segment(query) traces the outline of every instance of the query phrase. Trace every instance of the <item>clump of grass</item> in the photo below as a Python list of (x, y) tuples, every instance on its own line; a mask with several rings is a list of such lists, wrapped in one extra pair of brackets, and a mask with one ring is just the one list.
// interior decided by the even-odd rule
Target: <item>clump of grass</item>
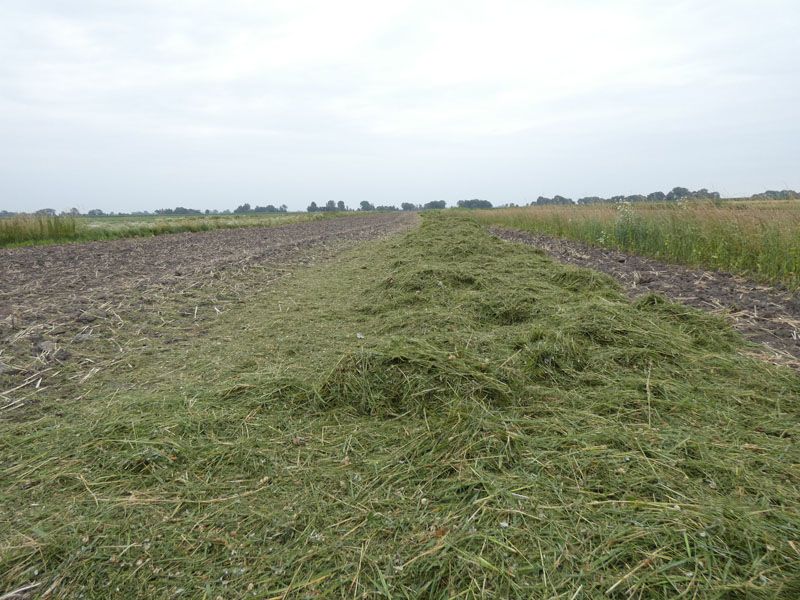
[(6, 423), (0, 437), (0, 589), (10, 590), (34, 583), (63, 596), (108, 597), (511, 597), (717, 597), (768, 598), (797, 596), (800, 570), (799, 378), (792, 372), (743, 357), (744, 342), (720, 320), (651, 295), (631, 305), (608, 277), (553, 263), (532, 249), (495, 240), (472, 220), (456, 215), (426, 215), (419, 230), (354, 251), (344, 260), (315, 267), (253, 298), (218, 323), (200, 342), (151, 359), (131, 357), (131, 372), (108, 373), (78, 402), (60, 401), (32, 423)]
[(800, 203), (794, 201), (770, 202), (710, 202), (691, 201), (672, 204), (635, 204), (572, 206), (546, 206), (485, 211), (475, 214), (481, 222), (578, 240), (592, 244), (650, 256), (670, 262), (727, 270), (770, 282), (782, 283), (793, 288), (800, 286)]
[(368, 350), (362, 349), (343, 357), (330, 374), (314, 391), (322, 406), (343, 405), (372, 415), (398, 415), (410, 412), (420, 413), (427, 408), (435, 409), (442, 403), (447, 404), (453, 396), (500, 403), (511, 396), (509, 387), (493, 370), (494, 366), (472, 353), (440, 347), (418, 339), (390, 339), (383, 348)]

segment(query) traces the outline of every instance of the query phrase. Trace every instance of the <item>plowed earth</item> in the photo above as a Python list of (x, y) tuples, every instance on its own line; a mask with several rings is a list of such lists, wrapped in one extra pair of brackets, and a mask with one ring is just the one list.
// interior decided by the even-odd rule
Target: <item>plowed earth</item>
[(610, 275), (620, 282), (630, 296), (635, 297), (651, 293), (658, 293), (674, 301), (712, 312), (724, 314), (741, 333), (751, 341), (761, 344), (763, 350), (762, 357), (768, 360), (800, 369), (800, 294), (778, 287), (763, 285), (729, 273), (687, 268), (613, 250), (591, 246), (579, 242), (504, 228), (491, 228), (493, 234), (508, 241), (525, 243), (539, 248), (552, 258), (561, 262), (597, 270)]
[(348, 246), (409, 227), (416, 217), (406, 214), (388, 214), (329, 219), (265, 228), (222, 229), (208, 232), (165, 235), (157, 237), (0, 250), (0, 419), (20, 417), (45, 390), (63, 399), (80, 397), (88, 382), (98, 372), (164, 345), (188, 342), (202, 332), (203, 325), (251, 297), (262, 286), (268, 285), (304, 264), (330, 257)]

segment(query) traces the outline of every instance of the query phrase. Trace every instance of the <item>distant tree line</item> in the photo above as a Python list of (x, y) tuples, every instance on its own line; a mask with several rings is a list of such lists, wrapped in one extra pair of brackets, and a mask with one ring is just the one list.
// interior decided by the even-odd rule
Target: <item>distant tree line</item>
[[(606, 198), (595, 196), (582, 197), (575, 201), (570, 198), (557, 195), (551, 198), (540, 196), (530, 205), (566, 205), (575, 204), (586, 205), (591, 204), (629, 202), (631, 203), (646, 202), (658, 203), (663, 202), (674, 202), (684, 200), (722, 200), (720, 194), (704, 188), (692, 191), (684, 187), (676, 187), (666, 193), (659, 191), (644, 195), (639, 194), (633, 195), (619, 195)], [(779, 191), (769, 190), (762, 193), (752, 195), (749, 200), (800, 200), (800, 193), (792, 190), (785, 190)]]
[[(181, 216), (204, 215), (208, 216), (219, 215), (269, 213), (288, 213), (288, 208), (285, 204), (278, 207), (272, 205), (251, 207), (247, 202), (232, 211), (228, 209), (224, 210), (208, 209), (203, 210), (183, 207), (157, 209), (153, 211), (107, 212), (100, 209), (92, 209), (82, 213), (76, 208), (58, 213), (55, 209), (47, 208), (37, 210), (32, 214), (51, 216), (86, 216), (93, 217), (116, 216)], [(8, 217), (26, 213), (19, 213), (1, 210), (0, 217)]]
[(705, 188), (693, 191), (683, 187), (676, 187), (667, 193), (659, 191), (644, 195), (640, 194), (624, 196), (620, 195), (604, 198), (597, 196), (590, 196), (579, 198), (576, 202), (569, 198), (558, 195), (551, 198), (540, 196), (530, 205), (563, 205), (578, 204), (583, 205), (605, 203), (629, 202), (633, 203), (644, 202), (670, 202), (688, 199), (703, 200), (719, 200), (721, 195), (717, 192), (711, 192)]
[(347, 207), (343, 201), (336, 202), (330, 199), (324, 206), (318, 206), (313, 200), (308, 207), (306, 211), (312, 213), (317, 212), (343, 212), (351, 210), (351, 209)]
[[(354, 210), (361, 212), (366, 212), (373, 211), (377, 212), (408, 211), (412, 211), (436, 209), (442, 209), (446, 208), (446, 201), (432, 201), (425, 204), (414, 204), (406, 202), (401, 203), (400, 209), (393, 205), (375, 205), (367, 201), (361, 201), (358, 208)], [(323, 206), (318, 206), (313, 200), (307, 208), (307, 212), (335, 212), (352, 211), (353, 209), (345, 205), (343, 201), (334, 202), (330, 200)]]
[[(676, 187), (666, 193), (659, 191), (648, 194), (618, 195), (607, 198), (596, 196), (586, 196), (576, 200), (558, 195), (551, 198), (540, 196), (529, 205), (584, 205), (606, 203), (673, 202), (683, 200), (726, 200), (717, 193), (704, 188), (692, 191), (684, 187)], [(288, 213), (288, 207), (284, 204), (277, 207), (271, 204), (252, 207), (248, 202), (232, 210), (204, 210), (182, 207), (158, 209), (154, 211), (106, 212), (100, 209), (92, 209), (83, 214), (76, 207), (60, 213), (50, 207), (37, 210), (32, 214), (48, 216), (88, 216), (92, 217), (115, 216), (145, 216), (158, 215), (171, 216), (251, 214), (266, 213)], [(420, 204), (405, 202), (401, 203), (400, 208), (392, 205), (375, 205), (367, 201), (361, 201), (357, 210), (361, 212), (414, 211), (445, 209), (448, 205), (443, 199)], [(800, 192), (792, 190), (767, 190), (745, 198), (732, 198), (732, 200), (800, 200)], [(341, 201), (330, 200), (320, 206), (313, 202), (307, 207), (307, 212), (344, 212), (354, 210)], [(490, 201), (478, 199), (457, 200), (456, 206), (460, 208), (475, 209), (488, 209), (494, 207)], [(0, 217), (12, 217), (19, 214), (28, 214), (4, 210), (0, 210)], [(512, 203), (503, 206), (512, 207), (517, 205)]]
[(490, 209), (493, 207), (492, 203), (486, 200), (474, 199), (469, 200), (459, 200), (456, 205), (461, 208), (476, 209)]
[(792, 190), (782, 190), (780, 191), (770, 190), (765, 191), (765, 192), (751, 196), (751, 199), (756, 200), (800, 200), (800, 192)]
[(182, 207), (179, 206), (173, 209), (169, 208), (163, 209), (157, 209), (155, 212), (156, 215), (198, 215), (202, 214), (201, 210)]
[(437, 201), (431, 201), (424, 204), (415, 204), (407, 202), (401, 203), (401, 209), (404, 211), (434, 210), (439, 209), (446, 209), (446, 201), (442, 200)]
[(270, 204), (266, 206), (257, 206), (251, 208), (251, 206), (248, 202), (237, 207), (233, 212), (236, 214), (265, 213), (284, 213), (288, 211), (288, 208), (285, 204), (278, 207)]

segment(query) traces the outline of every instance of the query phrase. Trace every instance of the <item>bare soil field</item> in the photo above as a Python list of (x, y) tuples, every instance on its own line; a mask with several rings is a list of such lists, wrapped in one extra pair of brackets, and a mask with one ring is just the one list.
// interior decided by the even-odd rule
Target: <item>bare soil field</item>
[(609, 274), (623, 284), (629, 295), (636, 297), (651, 293), (657, 293), (684, 304), (705, 310), (726, 315), (738, 330), (752, 341), (762, 344), (766, 350), (768, 359), (800, 368), (800, 295), (781, 287), (758, 284), (741, 277), (725, 272), (688, 268), (614, 250), (602, 248), (566, 239), (502, 228), (489, 228), (493, 234), (508, 241), (519, 242), (537, 247), (558, 261), (597, 270)]
[[(330, 219), (265, 228), (220, 229), (208, 232), (172, 234), (155, 237), (0, 250), (0, 400), (0, 418), (17, 412), (45, 389), (58, 382), (58, 394), (74, 394), (96, 371), (129, 358), (131, 351), (145, 351), (156, 339), (162, 344), (181, 343), (186, 325), (195, 329), (241, 300), (241, 293), (271, 283), (297, 267), (331, 255), (358, 242), (373, 239), (409, 226), (415, 217), (403, 214), (388, 214)], [(249, 277), (236, 277), (246, 270)]]

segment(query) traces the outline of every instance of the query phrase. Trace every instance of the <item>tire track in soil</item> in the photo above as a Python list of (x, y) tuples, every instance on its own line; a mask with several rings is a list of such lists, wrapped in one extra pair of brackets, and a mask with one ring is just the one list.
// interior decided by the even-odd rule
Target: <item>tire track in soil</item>
[(293, 268), (331, 257), (348, 247), (414, 226), (417, 216), (401, 213), (323, 219), (266, 228), (240, 228), (85, 243), (0, 249), (0, 419), (19, 418), (41, 397), (78, 398), (86, 391), (86, 382), (98, 372), (128, 361), (132, 353), (152, 352), (154, 348), (185, 342), (202, 335), (202, 323), (229, 310), (280, 278), (291, 274)]
[(725, 315), (746, 338), (763, 346), (764, 352), (759, 354), (760, 358), (800, 370), (800, 294), (778, 286), (763, 285), (729, 273), (689, 268), (565, 239), (510, 229), (489, 227), (490, 233), (507, 241), (523, 243), (540, 249), (557, 261), (604, 272), (620, 282), (631, 298), (651, 293), (658, 293), (674, 301), (715, 313)]

